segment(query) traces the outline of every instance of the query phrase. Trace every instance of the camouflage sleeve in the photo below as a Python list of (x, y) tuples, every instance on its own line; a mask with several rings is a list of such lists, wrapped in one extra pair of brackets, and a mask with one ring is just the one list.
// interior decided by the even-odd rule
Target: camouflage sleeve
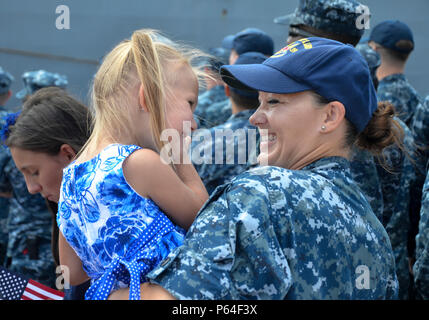
[[(224, 127), (219, 126), (207, 130), (206, 139), (202, 142), (198, 142), (198, 134), (196, 134), (191, 146), (191, 157), (195, 168), (207, 188), (218, 186), (217, 182), (229, 182), (232, 178), (245, 171), (250, 167), (255, 164), (259, 136), (256, 130), (251, 130), (240, 128), (225, 129)], [(223, 130), (232, 130), (231, 135), (225, 134)], [(198, 156), (198, 162), (193, 160)]]
[(419, 225), (419, 232), (416, 238), (416, 261), (413, 267), (415, 288), (420, 295), (424, 299), (429, 299), (429, 176), (428, 174), (423, 190), (423, 196), (421, 210), (421, 215)]
[(420, 171), (422, 167), (424, 172), (418, 172), (422, 174), (422, 175), (426, 174), (425, 168), (429, 153), (426, 147), (428, 143), (429, 139), (429, 95), (423, 103), (417, 105), (413, 119), (411, 123), (410, 128), (413, 133), (415, 142), (419, 148), (420, 152), (416, 158), (418, 168)]
[(148, 277), (153, 282), (160, 284), (173, 295), (180, 299), (284, 299), (291, 285), (291, 272), (287, 261), (277, 239), (270, 217), (272, 210), (267, 189), (262, 181), (238, 179), (228, 185), (219, 187), (202, 209), (194, 223), (188, 232), (184, 245), (178, 249), (162, 262)]

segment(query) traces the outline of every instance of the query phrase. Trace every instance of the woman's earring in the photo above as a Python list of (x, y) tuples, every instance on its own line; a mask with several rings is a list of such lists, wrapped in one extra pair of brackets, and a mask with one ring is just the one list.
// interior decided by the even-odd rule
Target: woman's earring
[(322, 131), (326, 130), (326, 126), (324, 125), (322, 125), (321, 129)]

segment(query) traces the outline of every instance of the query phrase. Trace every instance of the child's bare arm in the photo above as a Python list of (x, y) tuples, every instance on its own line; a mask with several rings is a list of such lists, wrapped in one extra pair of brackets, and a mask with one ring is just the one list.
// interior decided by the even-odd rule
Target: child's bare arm
[(192, 223), (197, 213), (204, 203), (208, 198), (208, 194), (201, 180), (192, 164), (185, 164), (179, 165), (177, 175), (171, 167), (163, 162), (158, 154), (148, 149), (143, 149), (135, 152), (128, 157), (123, 165), (123, 169), (124, 175), (127, 181), (134, 190), (142, 196), (150, 198), (176, 223), (187, 230)]
[(76, 253), (70, 246), (60, 231), (59, 236), (59, 252), (60, 264), (68, 267), (70, 276), (70, 285), (78, 285), (84, 282), (90, 278), (83, 269), (81, 260)]

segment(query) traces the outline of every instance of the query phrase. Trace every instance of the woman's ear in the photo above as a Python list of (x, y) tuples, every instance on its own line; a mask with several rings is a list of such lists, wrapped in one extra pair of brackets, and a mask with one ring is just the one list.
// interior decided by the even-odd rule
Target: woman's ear
[(320, 129), (322, 133), (326, 133), (334, 131), (343, 121), (345, 117), (345, 108), (343, 104), (341, 102), (337, 101), (332, 101), (326, 105), (324, 115), (324, 120)]
[(142, 111), (148, 112), (147, 105), (146, 107), (145, 100), (143, 84), (141, 84), (139, 88), (139, 104)]
[(66, 144), (62, 144), (60, 148), (59, 154), (65, 161), (66, 162), (70, 162), (75, 158), (76, 154), (76, 153), (73, 148), (70, 145)]

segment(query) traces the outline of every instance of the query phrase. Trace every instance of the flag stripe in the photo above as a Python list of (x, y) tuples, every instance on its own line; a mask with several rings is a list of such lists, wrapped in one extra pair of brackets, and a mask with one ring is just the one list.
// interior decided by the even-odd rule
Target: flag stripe
[(22, 297), (22, 299), (27, 298), (29, 298), (26, 300), (43, 300), (43, 298), (41, 298), (30, 293), (31, 292), (25, 291)]
[(38, 293), (55, 300), (62, 300), (64, 295), (60, 292), (54, 290), (39, 283), (32, 281), (34, 280), (29, 280), (27, 287), (28, 288)]
[(34, 296), (38, 297), (43, 300), (53, 300), (52, 298), (48, 297), (44, 294), (42, 294), (36, 291), (31, 289), (31, 288), (27, 286), (27, 288), (25, 290), (23, 295), (26, 295), (24, 294), (28, 293)]
[(29, 283), (30, 283), (35, 286), (40, 288), (55, 295), (62, 295), (62, 293), (56, 290), (42, 284), (31, 279), (30, 278)]

